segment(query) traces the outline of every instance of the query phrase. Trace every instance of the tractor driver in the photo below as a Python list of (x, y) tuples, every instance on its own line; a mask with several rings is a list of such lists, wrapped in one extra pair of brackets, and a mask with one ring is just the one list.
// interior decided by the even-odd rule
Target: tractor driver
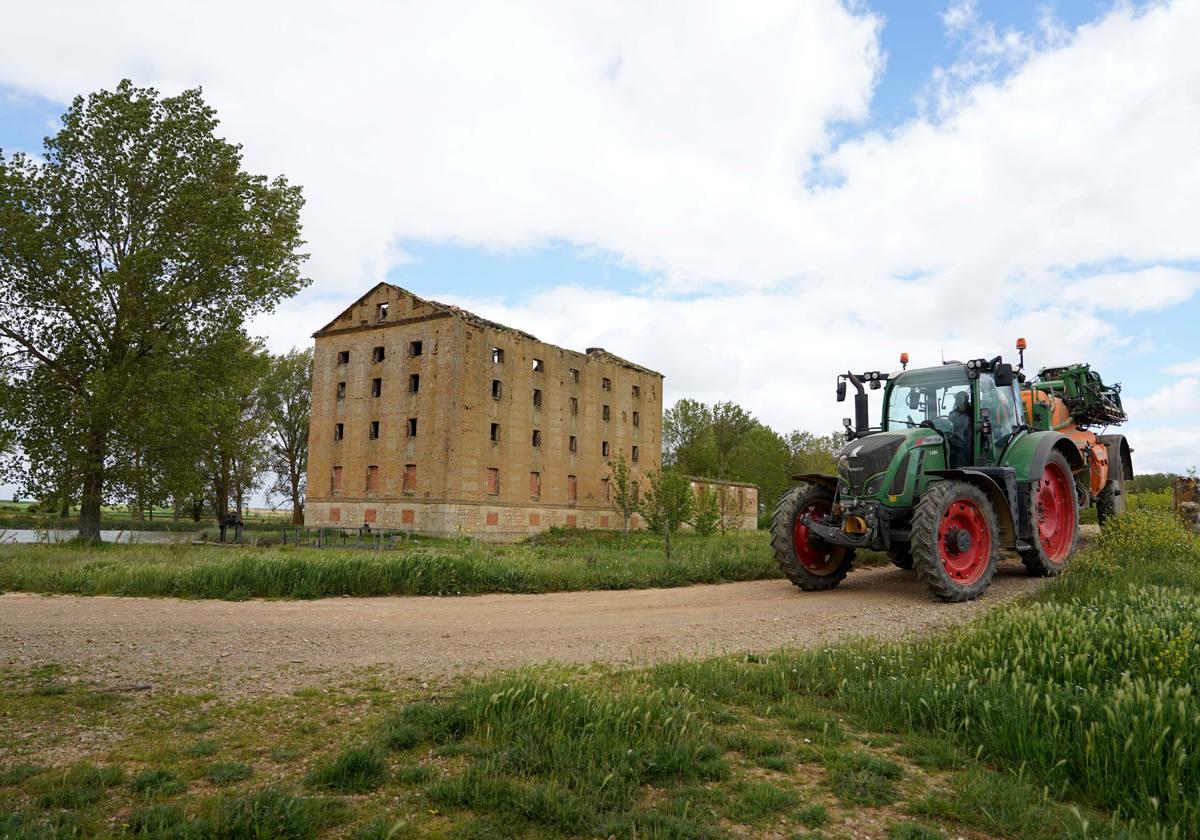
[(955, 396), (955, 405), (949, 417), (953, 427), (953, 433), (949, 436), (950, 450), (950, 468), (956, 468), (970, 465), (971, 423), (971, 406), (968, 392), (960, 391)]

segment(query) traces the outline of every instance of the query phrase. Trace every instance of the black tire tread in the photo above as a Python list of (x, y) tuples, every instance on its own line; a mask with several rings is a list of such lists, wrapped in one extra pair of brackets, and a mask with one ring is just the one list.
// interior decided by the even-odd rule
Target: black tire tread
[[(1036, 514), (1036, 492), (1030, 492), (1030, 505), (1035, 508), (1030, 510), (1030, 520), (1033, 524), (1033, 531), (1030, 542), (1030, 548), (1018, 551), (1019, 556), (1028, 573), (1033, 576), (1044, 577), (1057, 576), (1071, 559), (1077, 545), (1079, 536), (1079, 510), (1075, 508), (1075, 523), (1073, 541), (1062, 563), (1056, 564), (1049, 560), (1041, 546)], [(1068, 476), (1073, 476), (1069, 464), (1061, 453), (1053, 452), (1049, 460), (1060, 464)]]
[(785, 576), (796, 586), (805, 591), (824, 591), (836, 587), (847, 575), (853, 564), (854, 550), (847, 550), (839, 567), (827, 575), (814, 575), (805, 569), (796, 557), (792, 540), (793, 523), (797, 512), (814, 500), (822, 498), (832, 502), (833, 492), (815, 484), (802, 484), (788, 490), (780, 497), (773, 514), (771, 530), (771, 543), (777, 564)]
[[(911, 550), (917, 577), (935, 597), (947, 602), (960, 602), (977, 599), (991, 583), (997, 565), (999, 553), (997, 516), (988, 498), (981, 490), (965, 482), (945, 480), (932, 484), (919, 500), (914, 511), (911, 534)], [(947, 505), (953, 500), (965, 496), (980, 506), (990, 531), (992, 549), (987, 569), (978, 581), (966, 587), (956, 583), (948, 576), (941, 561), (938, 540), (939, 524)]]
[(1099, 525), (1103, 528), (1108, 520), (1125, 511), (1127, 501), (1124, 485), (1123, 464), (1121, 460), (1119, 451), (1115, 452), (1109, 448), (1109, 479), (1104, 488), (1096, 497), (1097, 519)]

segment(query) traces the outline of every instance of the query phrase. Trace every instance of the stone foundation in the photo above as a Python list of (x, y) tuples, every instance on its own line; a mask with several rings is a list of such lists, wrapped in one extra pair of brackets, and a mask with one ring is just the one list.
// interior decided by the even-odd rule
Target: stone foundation
[[(619, 530), (622, 526), (621, 517), (613, 510), (546, 505), (511, 505), (465, 502), (437, 502), (418, 500), (337, 499), (333, 500), (310, 500), (305, 508), (305, 527), (328, 527), (357, 528), (367, 524), (376, 529), (407, 531), (417, 535), (447, 537), (464, 536), (496, 542), (516, 541), (553, 527)], [(644, 528), (644, 520), (636, 513), (631, 519), (630, 529)]]

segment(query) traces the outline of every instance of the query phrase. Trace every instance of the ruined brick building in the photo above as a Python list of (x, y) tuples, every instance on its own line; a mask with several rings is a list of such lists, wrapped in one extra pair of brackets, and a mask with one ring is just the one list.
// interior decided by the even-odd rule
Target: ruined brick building
[(621, 527), (610, 498), (608, 462), (623, 452), (637, 483), (661, 461), (662, 375), (595, 347), (582, 354), (542, 342), (527, 333), (489, 321), (456, 307), (421, 298), (399, 287), (381, 282), (316, 334), (305, 521), (308, 526), (373, 527), (411, 530), (418, 533), (512, 539), (556, 525), (589, 528)]

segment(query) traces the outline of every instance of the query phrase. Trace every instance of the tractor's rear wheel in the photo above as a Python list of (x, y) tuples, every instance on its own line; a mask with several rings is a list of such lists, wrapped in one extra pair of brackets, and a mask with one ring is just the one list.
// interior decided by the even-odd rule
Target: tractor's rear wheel
[(889, 558), (894, 565), (899, 568), (905, 570), (913, 570), (914, 564), (911, 545), (906, 543), (896, 543), (891, 546), (887, 552)]
[(998, 560), (998, 537), (997, 516), (985, 493), (969, 483), (946, 479), (931, 485), (916, 505), (912, 521), (911, 546), (914, 568), (918, 577), (936, 597), (949, 602), (969, 601), (979, 597), (991, 582)]
[(1030, 498), (1033, 531), (1031, 548), (1019, 552), (1022, 561), (1031, 575), (1055, 576), (1064, 568), (1074, 550), (1078, 537), (1078, 508), (1076, 504), (1075, 483), (1068, 463), (1062, 454), (1053, 452), (1047, 462), (1040, 479), (1033, 489)]
[(1124, 480), (1123, 467), (1119, 452), (1109, 449), (1109, 467), (1108, 480), (1104, 488), (1096, 497), (1097, 518), (1100, 526), (1105, 527), (1110, 519), (1125, 511), (1127, 502)]
[(803, 521), (804, 515), (818, 520), (831, 514), (834, 495), (832, 491), (818, 485), (802, 484), (788, 491), (780, 498), (774, 513), (771, 531), (771, 540), (776, 560), (781, 570), (793, 584), (805, 591), (819, 591), (835, 588), (845, 577), (853, 563), (854, 553), (852, 549), (828, 544), (815, 536)]

